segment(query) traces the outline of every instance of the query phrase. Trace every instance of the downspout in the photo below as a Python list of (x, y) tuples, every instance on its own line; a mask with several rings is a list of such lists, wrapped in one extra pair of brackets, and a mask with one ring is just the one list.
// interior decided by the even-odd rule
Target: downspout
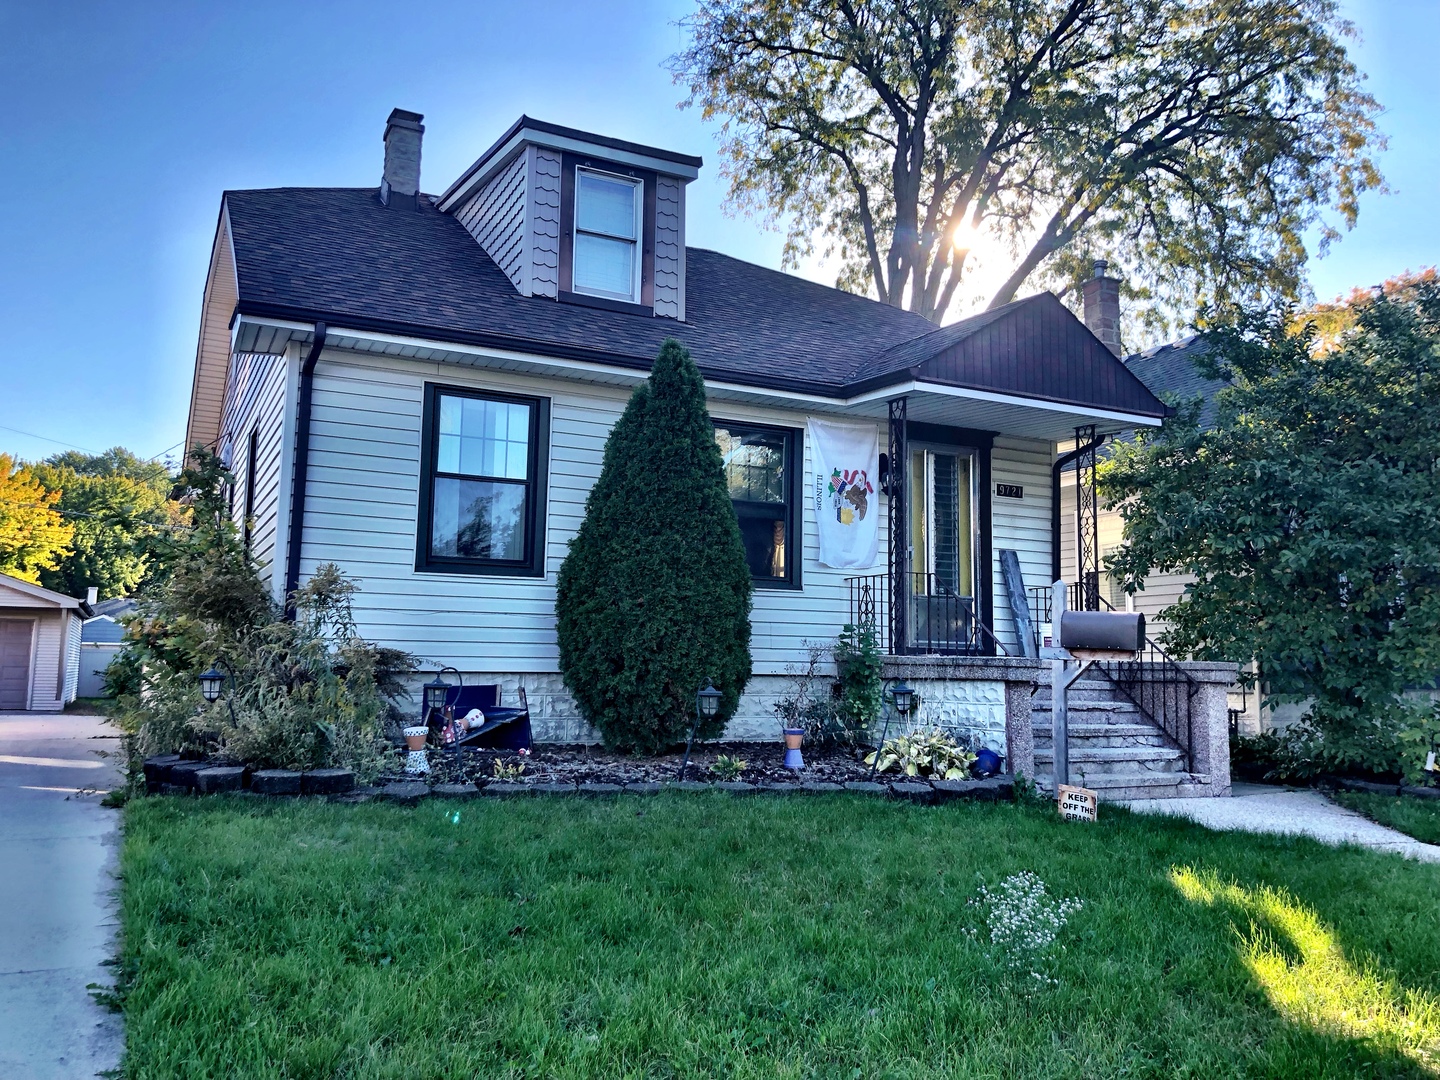
[(1101, 434), (1092, 442), (1076, 448), (1059, 457), (1052, 466), (1051, 489), (1051, 539), (1052, 561), (1051, 583), (1059, 579), (1061, 575), (1061, 473), (1064, 467), (1082, 455), (1092, 450), (1097, 450), (1104, 442), (1107, 436)]
[(312, 405), (313, 373), (326, 340), (327, 328), (325, 322), (316, 322), (312, 345), (302, 364), (299, 375), (294, 463), (289, 519), (289, 530), (284, 597), (286, 619), (293, 621), (296, 614), (293, 595), (299, 584), (299, 566), (302, 546), (307, 482), (309, 441)]

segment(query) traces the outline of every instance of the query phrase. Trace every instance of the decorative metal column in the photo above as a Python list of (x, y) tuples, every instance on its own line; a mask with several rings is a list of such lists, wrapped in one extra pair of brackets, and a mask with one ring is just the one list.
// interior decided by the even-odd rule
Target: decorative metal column
[(1076, 459), (1076, 497), (1077, 573), (1076, 577), (1080, 610), (1093, 611), (1099, 610), (1099, 574), (1098, 505), (1096, 483), (1097, 454), (1095, 425), (1088, 425), (1075, 428), (1076, 447), (1085, 448)]
[(907, 477), (908, 456), (907, 441), (907, 399), (902, 397), (889, 403), (888, 443), (889, 467), (889, 537), (888, 552), (890, 579), (890, 648), (894, 654), (906, 653), (909, 607), (910, 577), (909, 570), (911, 555), (909, 540), (907, 509), (908, 492)]

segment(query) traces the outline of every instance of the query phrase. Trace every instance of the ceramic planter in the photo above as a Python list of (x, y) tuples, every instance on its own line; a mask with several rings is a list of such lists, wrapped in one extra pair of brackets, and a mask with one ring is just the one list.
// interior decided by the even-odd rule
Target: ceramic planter
[(799, 728), (784, 728), (783, 733), (786, 750), (784, 760), (785, 767), (796, 770), (803, 768), (804, 764), (801, 748), (803, 740), (804, 730)]
[(427, 726), (413, 726), (402, 729), (409, 751), (424, 751), (429, 732)]

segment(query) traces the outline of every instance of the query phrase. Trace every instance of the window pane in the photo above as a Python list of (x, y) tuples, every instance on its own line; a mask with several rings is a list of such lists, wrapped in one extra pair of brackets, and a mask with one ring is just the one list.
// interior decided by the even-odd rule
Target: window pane
[(785, 499), (785, 454), (787, 439), (782, 433), (717, 427), (716, 436), (723, 458), (729, 492), (732, 500), (759, 502), (783, 503)]
[(465, 397), (442, 395), (440, 399), (437, 471), (524, 480), (528, 478), (531, 406), (521, 404)]
[(742, 514), (739, 518), (740, 529), (747, 562), (753, 578), (783, 580), (787, 572), (786, 522), (781, 518), (762, 516), (752, 517)]
[(576, 291), (599, 292), (629, 299), (633, 297), (633, 276), (635, 245), (632, 241), (615, 240), (584, 234), (576, 234), (573, 261), (573, 287)]
[(583, 171), (577, 171), (577, 197), (576, 220), (578, 228), (585, 231), (603, 233), (610, 236), (636, 239), (636, 218), (635, 203), (639, 188), (637, 184), (605, 177)]
[(526, 490), (523, 485), (436, 477), (434, 484), (432, 510), (431, 552), (433, 556), (518, 561), (524, 559)]

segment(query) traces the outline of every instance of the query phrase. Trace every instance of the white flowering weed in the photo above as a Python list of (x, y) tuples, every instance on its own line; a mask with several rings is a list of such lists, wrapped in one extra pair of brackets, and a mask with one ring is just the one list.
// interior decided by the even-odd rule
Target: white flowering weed
[[(1056, 899), (1050, 896), (1043, 880), (1036, 874), (1026, 871), (1006, 877), (994, 890), (982, 885), (968, 903), (983, 912), (984, 927), (993, 958), (1011, 971), (1027, 973), (1035, 982), (1046, 985), (1058, 983), (1044, 971), (1060, 932), (1071, 915), (1079, 911), (1084, 904), (1077, 898)], [(972, 927), (966, 931), (973, 939), (981, 940), (981, 929)]]

